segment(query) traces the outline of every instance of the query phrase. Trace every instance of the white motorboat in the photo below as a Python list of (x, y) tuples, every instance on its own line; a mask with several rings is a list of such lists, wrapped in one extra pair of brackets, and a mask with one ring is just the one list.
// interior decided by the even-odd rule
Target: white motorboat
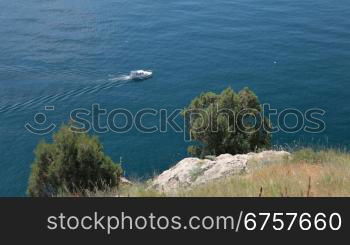
[(153, 74), (153, 72), (149, 70), (150, 71), (142, 70), (138, 70), (134, 71), (131, 71), (130, 74), (130, 78), (133, 80), (143, 80), (151, 78)]

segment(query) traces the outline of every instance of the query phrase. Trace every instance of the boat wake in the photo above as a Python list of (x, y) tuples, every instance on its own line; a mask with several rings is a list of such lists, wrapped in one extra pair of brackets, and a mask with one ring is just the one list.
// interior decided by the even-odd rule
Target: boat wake
[(130, 75), (120, 75), (115, 77), (111, 77), (106, 80), (100, 80), (94, 83), (94, 85), (87, 86), (83, 88), (77, 88), (72, 90), (59, 93), (51, 95), (34, 98), (24, 102), (10, 105), (4, 105), (0, 107), (0, 113), (8, 113), (21, 111), (35, 107), (44, 103), (47, 104), (64, 101), (70, 98), (81, 96), (87, 94), (92, 94), (97, 93), (104, 90), (113, 88), (120, 87), (133, 80)]

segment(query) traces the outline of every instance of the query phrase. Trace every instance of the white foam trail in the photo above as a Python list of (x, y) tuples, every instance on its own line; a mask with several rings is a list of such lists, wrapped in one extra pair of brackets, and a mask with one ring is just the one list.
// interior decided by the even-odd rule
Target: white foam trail
[(120, 76), (113, 78), (108, 79), (111, 81), (127, 81), (131, 80), (131, 76), (129, 75), (120, 75)]
[(47, 96), (43, 96), (31, 99), (22, 103), (18, 103), (11, 105), (6, 105), (0, 108), (0, 113), (6, 113), (16, 111), (21, 111), (21, 110), (33, 107), (33, 106), (41, 104), (45, 102), (50, 102), (50, 103), (59, 101), (63, 101), (72, 97), (76, 97), (85, 94), (92, 94), (100, 91), (106, 89), (114, 87), (119, 87), (125, 85), (127, 82), (132, 80), (129, 75), (119, 75), (119, 76), (108, 79), (108, 82), (98, 84), (93, 86), (89, 86), (72, 90), (65, 92), (61, 92), (57, 94)]

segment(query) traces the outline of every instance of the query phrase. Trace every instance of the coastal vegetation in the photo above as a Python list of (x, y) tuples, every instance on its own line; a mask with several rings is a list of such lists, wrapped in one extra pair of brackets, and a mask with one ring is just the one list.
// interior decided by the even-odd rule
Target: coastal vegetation
[(53, 135), (53, 143), (40, 142), (35, 151), (35, 159), (32, 168), (27, 192), (29, 196), (38, 197), (46, 197), (55, 196), (63, 192), (68, 192), (74, 195), (83, 196), (87, 191), (98, 190), (104, 190), (118, 186), (122, 172), (121, 166), (113, 162), (109, 157), (104, 154), (102, 146), (97, 137), (90, 136), (84, 133), (74, 132), (67, 126), (63, 126), (57, 133)]
[[(35, 197), (59, 196), (156, 197), (216, 197), (305, 197), (328, 196), (350, 196), (350, 154), (345, 151), (331, 149), (315, 150), (311, 148), (304, 148), (279, 152), (289, 156), (270, 163), (267, 159), (259, 159), (259, 163), (249, 162), (254, 153), (280, 154), (276, 151), (263, 151), (270, 148), (271, 136), (269, 132), (270, 124), (269, 120), (261, 117), (261, 105), (256, 95), (248, 87), (236, 93), (230, 87), (218, 94), (210, 92), (199, 95), (184, 109), (182, 113), (188, 123), (189, 133), (194, 143), (189, 149), (189, 153), (197, 158), (187, 158), (188, 162), (194, 164), (194, 168), (184, 166), (183, 171), (190, 171), (181, 176), (190, 176), (189, 181), (194, 182), (207, 171), (210, 166), (219, 168), (220, 164), (215, 163), (216, 159), (227, 159), (236, 155), (238, 159), (236, 163), (228, 161), (228, 165), (222, 162), (223, 169), (218, 169), (223, 173), (229, 172), (224, 167), (229, 165), (232, 171), (230, 175), (215, 179), (209, 178), (197, 185), (186, 187), (177, 187), (170, 192), (155, 187), (154, 178), (144, 181), (132, 180), (131, 182), (122, 177), (122, 167), (104, 154), (102, 145), (97, 137), (82, 133), (72, 131), (69, 125), (63, 126), (53, 137), (52, 143), (41, 142), (37, 147), (28, 186), (28, 195)], [(233, 171), (236, 165), (240, 171)], [(211, 171), (215, 176), (219, 171)]]
[(261, 164), (250, 162), (250, 170), (246, 172), (207, 182), (201, 184), (190, 188), (179, 188), (171, 192), (168, 192), (153, 188), (153, 181), (157, 176), (148, 180), (142, 181), (136, 179), (126, 182), (121, 183), (119, 187), (106, 186), (102, 189), (97, 187), (88, 189), (81, 189), (80, 191), (70, 192), (65, 189), (56, 196), (62, 197), (74, 197), (78, 196), (99, 197), (346, 197), (350, 196), (350, 154), (344, 150), (330, 149), (316, 150), (309, 148), (304, 148), (292, 152), (289, 158), (285, 158), (278, 161)]
[(192, 156), (203, 157), (207, 155), (219, 155), (224, 153), (237, 154), (247, 153), (259, 149), (270, 147), (271, 136), (269, 132), (270, 126), (270, 121), (262, 116), (262, 107), (257, 96), (249, 88), (245, 88), (237, 93), (232, 88), (227, 88), (219, 94), (211, 92), (203, 93), (194, 99), (182, 112), (188, 123), (188, 131), (193, 141), (198, 143), (189, 147), (188, 151)]

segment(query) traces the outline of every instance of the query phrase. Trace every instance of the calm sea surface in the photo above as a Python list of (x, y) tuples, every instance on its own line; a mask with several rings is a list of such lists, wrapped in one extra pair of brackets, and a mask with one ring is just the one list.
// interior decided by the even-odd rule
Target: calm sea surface
[[(41, 139), (50, 139), (51, 135), (41, 136), (34, 135), (25, 130), (24, 125), (28, 122), (39, 128), (51, 123), (60, 124), (67, 121), (71, 110), (78, 108), (90, 108), (94, 102), (109, 110), (116, 108), (126, 108), (133, 112), (143, 108), (149, 108), (174, 110), (186, 106), (193, 97), (204, 91), (220, 91), (229, 86), (237, 90), (247, 86), (254, 90), (262, 102), (280, 110), (291, 107), (304, 111), (314, 107), (326, 110), (325, 120), (328, 128), (321, 134), (309, 134), (301, 132), (297, 134), (274, 134), (274, 144), (293, 144), (297, 142), (336, 146), (349, 146), (350, 139), (350, 2), (346, 0), (180, 0), (173, 1), (119, 0), (94, 1), (89, 0), (1, 0), (0, 8), (0, 196), (21, 196), (25, 194), (34, 148)], [(143, 134), (134, 129), (124, 134), (108, 133), (99, 135), (107, 153), (116, 161), (121, 160), (127, 176), (146, 177), (163, 170), (185, 156), (187, 146), (182, 135), (171, 130), (166, 133)], [(117, 79), (135, 69), (152, 69), (155, 73), (154, 78), (143, 82), (122, 82)], [(33, 119), (38, 112), (44, 112), (48, 120), (42, 125), (35, 125)], [(153, 125), (159, 120), (152, 116), (144, 116), (145, 125)], [(55, 111), (45, 111), (45, 106), (55, 106)]]

